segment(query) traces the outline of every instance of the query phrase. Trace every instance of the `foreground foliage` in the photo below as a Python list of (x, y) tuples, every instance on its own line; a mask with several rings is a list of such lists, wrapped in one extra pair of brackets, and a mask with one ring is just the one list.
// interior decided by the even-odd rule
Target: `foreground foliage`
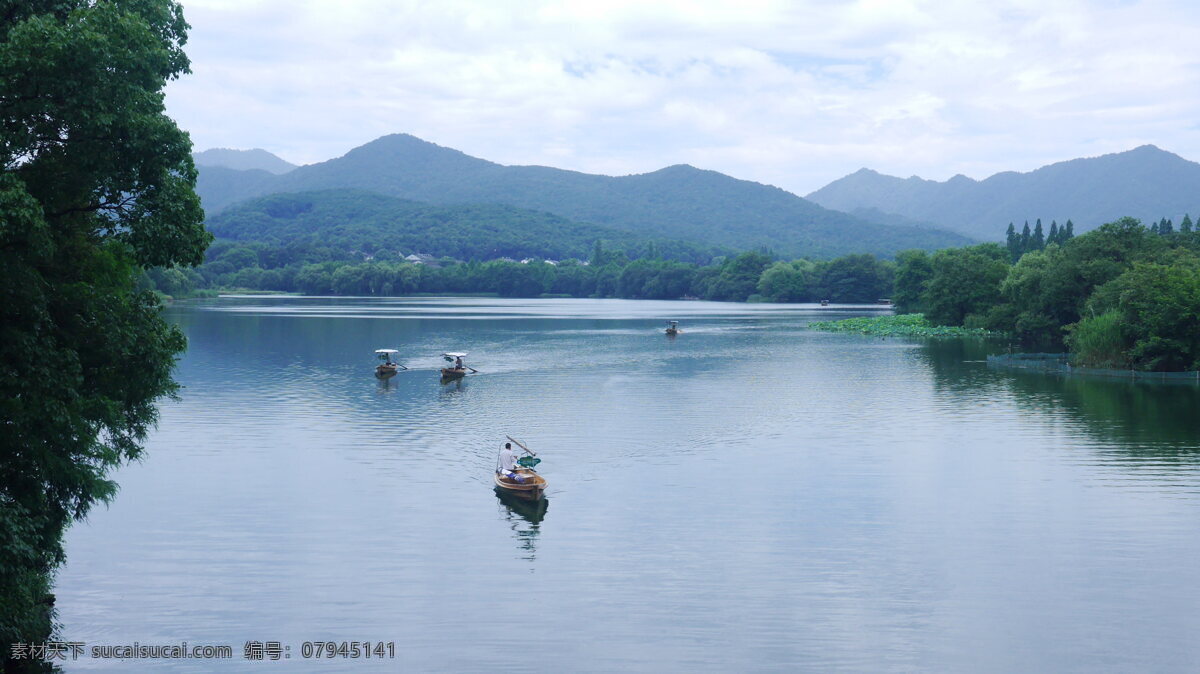
[(115, 466), (139, 456), (143, 439), (156, 419), (155, 400), (176, 390), (170, 372), (185, 342), (181, 333), (161, 320), (158, 298), (135, 284), (143, 267), (199, 264), (210, 236), (203, 230), (188, 137), (164, 114), (162, 88), (189, 67), (182, 49), (187, 26), (177, 4), (163, 0), (103, 2), (42, 1), (4, 2), (0, 14), (0, 289), (0, 461), (0, 643), (45, 640), (52, 622), (47, 593), (51, 571), (63, 561), (62, 534), (71, 520), (84, 517), (94, 503), (112, 498), (117, 487), (106, 475)]

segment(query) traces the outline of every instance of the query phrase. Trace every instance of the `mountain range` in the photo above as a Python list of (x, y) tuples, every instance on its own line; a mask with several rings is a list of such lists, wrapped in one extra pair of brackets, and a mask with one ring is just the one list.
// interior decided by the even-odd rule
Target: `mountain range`
[[(647, 174), (613, 177), (539, 166), (507, 166), (480, 159), (402, 133), (377, 139), (329, 161), (299, 167), (279, 175), (258, 166), (246, 170), (223, 165), (201, 164), (197, 191), (211, 217), (235, 203), (270, 194), (349, 189), (436, 205), (494, 204), (547, 213), (577, 223), (630, 232), (644, 238), (672, 240), (743, 250), (766, 247), (781, 255), (827, 257), (864, 252), (887, 256), (905, 248), (935, 248), (971, 244), (969, 237), (928, 227), (877, 223), (823, 207), (781, 189), (679, 164)], [(235, 231), (238, 224), (225, 222), (226, 231)]]
[(1148, 144), (1128, 151), (1055, 163), (1027, 173), (1003, 172), (978, 182), (961, 174), (941, 183), (914, 177), (906, 179), (885, 175), (866, 168), (835, 181), (806, 196), (824, 207), (868, 216), (870, 212), (890, 214), (944, 228), (982, 240), (1001, 240), (1010, 221), (1020, 230), (1024, 222), (1072, 220), (1078, 233), (1127, 215), (1149, 222), (1165, 217), (1179, 221), (1185, 213), (1200, 214), (1200, 164)]

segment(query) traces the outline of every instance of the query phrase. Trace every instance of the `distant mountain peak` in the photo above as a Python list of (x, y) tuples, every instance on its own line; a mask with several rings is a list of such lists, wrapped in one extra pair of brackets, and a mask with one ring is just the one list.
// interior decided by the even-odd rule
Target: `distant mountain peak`
[(202, 166), (217, 166), (237, 170), (263, 170), (273, 174), (280, 175), (287, 173), (296, 168), (296, 166), (265, 150), (258, 148), (247, 150), (243, 150), (227, 148), (213, 148), (192, 154), (195, 164)]
[(673, 164), (657, 170), (642, 174), (633, 174), (633, 175), (656, 176), (677, 176), (679, 177), (715, 173), (715, 172), (703, 169), (687, 164)]
[(423, 165), (432, 162), (462, 165), (491, 165), (491, 162), (473, 157), (455, 149), (442, 146), (406, 133), (398, 133), (383, 136), (351, 150), (342, 157), (330, 162), (345, 161), (354, 162), (358, 161), (398, 163), (402, 165), (409, 163)]

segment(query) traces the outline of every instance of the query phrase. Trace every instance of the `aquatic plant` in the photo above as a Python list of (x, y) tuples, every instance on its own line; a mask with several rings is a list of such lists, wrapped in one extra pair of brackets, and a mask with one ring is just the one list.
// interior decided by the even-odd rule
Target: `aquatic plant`
[(1000, 334), (992, 331), (954, 326), (939, 326), (931, 324), (922, 313), (851, 318), (842, 320), (816, 322), (808, 324), (809, 329), (831, 332), (845, 332), (876, 336), (955, 337), (979, 337), (996, 336)]

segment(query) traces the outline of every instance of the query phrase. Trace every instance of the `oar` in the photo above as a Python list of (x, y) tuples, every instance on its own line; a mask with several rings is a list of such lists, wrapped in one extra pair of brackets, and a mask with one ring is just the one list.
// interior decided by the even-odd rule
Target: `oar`
[(531, 450), (526, 446), (518, 440), (510, 436), (505, 435), (509, 440), (515, 443), (519, 446), (525, 451), (531, 455), (536, 456), (536, 453)]
[(471, 370), (472, 373), (479, 373), (479, 371), (475, 369), (470, 367), (471, 366), (463, 366), (470, 370)]

